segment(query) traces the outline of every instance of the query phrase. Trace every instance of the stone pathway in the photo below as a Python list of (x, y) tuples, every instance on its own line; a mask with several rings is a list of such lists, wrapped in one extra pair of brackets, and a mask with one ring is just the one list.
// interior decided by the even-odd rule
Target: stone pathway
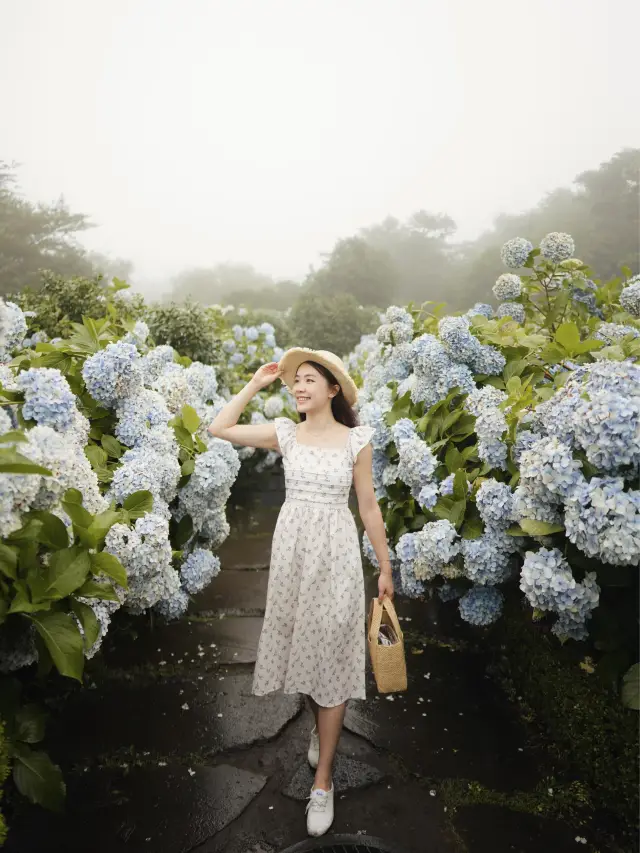
[[(74, 690), (49, 726), (48, 749), (65, 770), (69, 802), (64, 817), (25, 807), (13, 816), (7, 851), (122, 853), (133, 850), (160, 853), (278, 853), (306, 836), (304, 806), (313, 777), (305, 759), (312, 717), (298, 696), (253, 697), (249, 691), (266, 594), (270, 540), (276, 506), (266, 506), (256, 515), (241, 515), (221, 553), (223, 569), (219, 577), (193, 603), (187, 621), (140, 631), (136, 638), (122, 634), (105, 649), (105, 666), (94, 668), (92, 689)], [(522, 810), (545, 785), (538, 769), (540, 762), (510, 704), (487, 675), (484, 657), (458, 640), (458, 628), (439, 624), (440, 614), (429, 604), (398, 600), (406, 631), (410, 683), (408, 693), (388, 698), (378, 696), (369, 674), (369, 701), (350, 703), (335, 769), (336, 815), (333, 832), (377, 836), (412, 853), (532, 853), (597, 849), (575, 843), (584, 830)], [(376, 581), (367, 581), (370, 595)]]

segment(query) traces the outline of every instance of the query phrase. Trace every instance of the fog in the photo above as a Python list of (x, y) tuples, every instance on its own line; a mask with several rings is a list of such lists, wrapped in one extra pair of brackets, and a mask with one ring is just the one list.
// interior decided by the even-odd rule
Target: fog
[(243, 261), (276, 278), (301, 279), (336, 240), (393, 214), (401, 219), (422, 208), (450, 215), (458, 225), (457, 239), (472, 238), (488, 227), (498, 212), (518, 212), (536, 204), (547, 193), (626, 147), (640, 144), (636, 51), (629, 37), (640, 29), (640, 5), (624, 0), (539, 0), (535, 2), (451, 0), (226, 0), (112, 0), (107, 5), (79, 0), (23, 0), (3, 5), (3, 47), (0, 54), (2, 159), (18, 161), (21, 188), (29, 199), (49, 201), (63, 194), (71, 209), (89, 214), (98, 227), (81, 236), (87, 248), (133, 260), (137, 287), (161, 289), (180, 269)]

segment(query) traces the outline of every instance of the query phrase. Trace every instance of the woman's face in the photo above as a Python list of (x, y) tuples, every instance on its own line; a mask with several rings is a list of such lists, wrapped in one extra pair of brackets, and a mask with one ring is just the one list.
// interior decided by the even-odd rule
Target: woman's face
[(296, 373), (293, 388), (293, 392), (297, 405), (297, 410), (306, 414), (312, 411), (316, 411), (328, 405), (338, 390), (338, 386), (331, 386), (323, 375), (310, 364), (302, 363)]

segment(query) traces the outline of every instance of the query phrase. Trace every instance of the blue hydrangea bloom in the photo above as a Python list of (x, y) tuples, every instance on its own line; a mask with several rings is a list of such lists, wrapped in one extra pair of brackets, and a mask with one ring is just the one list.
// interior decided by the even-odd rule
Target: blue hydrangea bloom
[(513, 514), (513, 493), (508, 485), (492, 478), (483, 481), (476, 494), (476, 503), (481, 517), (486, 525), (495, 528), (505, 528), (510, 525)]
[(500, 302), (514, 300), (520, 296), (522, 292), (522, 282), (520, 277), (514, 274), (508, 273), (499, 276), (493, 288), (493, 293)]
[(459, 611), (463, 620), (477, 626), (485, 626), (491, 624), (497, 620), (501, 614), (504, 600), (504, 596), (497, 588), (489, 586), (474, 586), (459, 599)]
[(77, 411), (75, 397), (66, 379), (58, 369), (52, 368), (31, 368), (25, 371), (20, 372), (16, 378), (16, 386), (25, 393), (25, 398), (22, 413), (26, 420), (35, 420), (40, 426), (47, 426), (60, 430), (65, 430), (73, 424)]
[(136, 393), (142, 386), (143, 374), (141, 358), (135, 346), (121, 341), (108, 344), (106, 348), (99, 351), (86, 360), (82, 370), (82, 374), (88, 391), (95, 400), (105, 407), (111, 407), (120, 399)]
[(484, 586), (491, 586), (504, 582), (511, 575), (511, 556), (518, 549), (514, 537), (507, 535), (504, 531), (495, 529), (487, 529), (479, 538), (461, 540), (461, 547), (464, 560), (465, 575), (476, 584)]
[(526, 262), (530, 253), (533, 249), (533, 245), (525, 238), (517, 237), (506, 242), (501, 249), (501, 259), (506, 266), (513, 269), (521, 268)]
[(188, 556), (182, 564), (180, 571), (180, 575), (183, 588), (190, 594), (196, 594), (202, 591), (220, 571), (220, 559), (209, 550), (195, 548)]
[(623, 308), (634, 317), (640, 317), (640, 280), (638, 282), (631, 284), (624, 288), (620, 297), (620, 303)]
[(572, 257), (575, 250), (575, 244), (573, 239), (569, 234), (558, 232), (552, 232), (545, 236), (540, 243), (540, 249), (543, 257), (555, 263), (559, 263)]
[(518, 323), (523, 324), (526, 317), (524, 308), (521, 304), (513, 302), (503, 302), (498, 307), (496, 314), (497, 317), (501, 318), (506, 317), (510, 317)]

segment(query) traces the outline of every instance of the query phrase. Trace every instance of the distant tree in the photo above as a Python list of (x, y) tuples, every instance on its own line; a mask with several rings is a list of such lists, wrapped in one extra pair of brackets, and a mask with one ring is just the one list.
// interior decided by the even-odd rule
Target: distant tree
[(260, 309), (266, 309), (284, 311), (291, 307), (301, 291), (301, 287), (298, 282), (286, 280), (277, 283), (273, 286), (258, 290), (239, 290), (229, 295), (230, 302), (236, 306), (244, 306), (255, 310)]
[(375, 310), (359, 307), (358, 302), (351, 293), (323, 293), (310, 289), (305, 289), (293, 306), (289, 318), (291, 345), (330, 350), (340, 356), (350, 352), (364, 334), (374, 331), (379, 323)]
[(576, 256), (590, 266), (598, 277), (607, 280), (619, 274), (621, 265), (628, 266), (635, 274), (640, 271), (640, 149), (625, 149), (595, 169), (581, 173), (576, 177), (573, 188), (560, 188), (552, 192), (533, 209), (517, 215), (503, 214), (496, 218), (493, 228), (474, 241), (458, 247), (458, 263), (452, 272), (447, 300), (451, 307), (462, 308), (480, 299), (486, 301), (496, 277), (505, 271), (500, 259), (500, 248), (506, 240), (516, 236), (526, 237), (535, 245), (550, 231), (562, 231), (571, 234), (576, 243)]
[(236, 292), (255, 291), (274, 287), (273, 278), (258, 272), (249, 264), (231, 263), (223, 263), (211, 268), (194, 268), (183, 271), (172, 280), (171, 300), (182, 301), (188, 299), (199, 302), (204, 305), (220, 304), (234, 301)]
[(66, 279), (49, 271), (43, 273), (41, 281), (37, 288), (25, 288), (13, 294), (7, 294), (7, 299), (18, 304), (23, 311), (34, 311), (36, 316), (30, 320), (29, 326), (32, 331), (44, 331), (50, 337), (67, 337), (73, 332), (72, 323), (81, 323), (84, 316), (99, 319), (110, 313), (111, 319), (117, 321), (127, 318), (139, 319), (145, 315), (147, 309), (141, 296), (128, 291), (129, 297), (126, 302), (117, 300), (113, 301), (110, 312), (107, 307), (108, 289), (104, 280), (99, 275), (92, 278), (74, 277)]
[(187, 356), (191, 359), (211, 364), (215, 363), (221, 359), (221, 344), (224, 322), (221, 313), (208, 309), (197, 303), (188, 301), (180, 304), (159, 305), (151, 306), (146, 317), (152, 337), (157, 345), (170, 345), (180, 353)]
[(397, 279), (391, 257), (385, 250), (371, 245), (361, 237), (351, 237), (338, 242), (330, 255), (326, 256), (323, 266), (318, 270), (311, 273), (308, 281), (314, 290), (323, 294), (349, 294), (353, 296), (357, 305), (375, 305), (384, 308), (393, 301), (397, 292)]
[(71, 213), (62, 198), (53, 204), (32, 203), (23, 198), (18, 191), (14, 166), (0, 160), (0, 293), (15, 292), (24, 287), (37, 287), (41, 279), (41, 270), (50, 270), (65, 277), (78, 276), (92, 276), (93, 270), (84, 250), (77, 242), (75, 235), (91, 227), (86, 215)]
[(380, 224), (363, 229), (360, 233), (369, 245), (385, 252), (392, 262), (397, 286), (397, 299), (406, 302), (411, 301), (422, 302), (446, 291), (451, 269), (451, 245), (447, 242), (456, 232), (456, 223), (445, 214), (434, 214), (421, 210), (412, 215), (405, 224), (390, 216)]
[(134, 265), (132, 261), (118, 257), (114, 258), (98, 252), (87, 252), (87, 259), (91, 264), (96, 274), (100, 275), (109, 281), (115, 278), (131, 283), (132, 276), (134, 271)]

